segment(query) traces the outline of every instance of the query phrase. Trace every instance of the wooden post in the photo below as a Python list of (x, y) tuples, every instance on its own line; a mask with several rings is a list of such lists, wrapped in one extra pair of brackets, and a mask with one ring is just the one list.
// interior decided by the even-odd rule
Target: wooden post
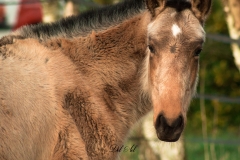
[(201, 115), (202, 125), (202, 132), (204, 143), (204, 154), (205, 160), (209, 160), (210, 157), (209, 156), (208, 144), (207, 139), (208, 136), (207, 131), (207, 121), (205, 107), (205, 100), (204, 96), (205, 90), (205, 78), (206, 66), (204, 65), (202, 66), (201, 75), (202, 77), (200, 81), (200, 95), (201, 93), (200, 104)]

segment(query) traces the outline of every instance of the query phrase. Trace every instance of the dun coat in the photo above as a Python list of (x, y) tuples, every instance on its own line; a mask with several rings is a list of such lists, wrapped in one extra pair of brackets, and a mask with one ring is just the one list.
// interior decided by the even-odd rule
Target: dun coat
[(156, 133), (160, 140), (171, 142), (178, 140), (186, 122), (186, 113), (197, 83), (198, 59), (204, 40), (205, 33), (203, 29), (203, 25), (210, 8), (210, 0), (131, 0), (85, 13), (79, 16), (67, 18), (55, 23), (26, 26), (1, 39), (0, 44), (0, 160), (42, 160), (117, 159), (118, 153), (112, 147), (117, 146), (122, 146), (131, 126), (153, 108), (154, 113), (153, 124), (156, 129)]

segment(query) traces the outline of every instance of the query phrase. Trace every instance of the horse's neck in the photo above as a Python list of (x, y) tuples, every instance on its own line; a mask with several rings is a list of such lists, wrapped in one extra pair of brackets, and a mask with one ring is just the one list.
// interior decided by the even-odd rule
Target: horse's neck
[[(80, 76), (87, 80), (87, 82), (83, 84), (75, 84), (79, 90), (80, 95), (70, 96), (70, 99), (79, 96), (86, 100), (82, 102), (90, 102), (83, 105), (80, 102), (76, 104), (85, 107), (83, 113), (76, 113), (79, 112), (78, 106), (66, 105), (66, 108), (77, 111), (71, 112), (73, 117), (76, 121), (80, 131), (89, 129), (89, 133), (93, 132), (94, 137), (100, 133), (110, 138), (109, 142), (105, 142), (108, 148), (111, 144), (106, 143), (122, 143), (129, 129), (133, 124), (138, 119), (150, 109), (150, 106), (144, 106), (140, 101), (141, 88), (140, 87), (140, 74), (145, 56), (147, 33), (148, 15), (144, 13), (120, 24), (104, 31), (96, 32), (92, 32), (89, 36), (76, 38), (68, 40), (64, 39), (58, 41), (56, 47), (57, 49), (61, 45), (61, 51), (73, 61), (74, 65), (78, 68)], [(85, 126), (85, 120), (82, 120), (87, 113), (91, 113), (91, 124), (96, 125), (99, 130), (92, 130), (87, 118)], [(88, 139), (93, 135), (83, 135), (83, 139)], [(50, 47), (54, 47), (51, 42), (49, 42)], [(84, 89), (84, 85), (88, 85)]]
[[(94, 32), (88, 37), (88, 41), (85, 47), (87, 46), (88, 54), (81, 54), (78, 58), (88, 63), (81, 63), (80, 65), (83, 71), (88, 77), (91, 83), (91, 84), (95, 84), (98, 86), (95, 86), (97, 92), (101, 95), (106, 95), (105, 100), (108, 103), (110, 103), (108, 107), (117, 109), (121, 110), (121, 106), (125, 110), (129, 110), (129, 115), (119, 115), (120, 117), (124, 117), (129, 120), (131, 116), (131, 122), (136, 122), (134, 121), (142, 115), (138, 115), (145, 112), (141, 107), (137, 108), (137, 105), (139, 105), (139, 95), (141, 90), (140, 85), (140, 80), (142, 68), (145, 56), (145, 53), (147, 45), (147, 26), (150, 20), (148, 13), (143, 13), (140, 15), (136, 16), (131, 19), (124, 22), (107, 30), (99, 32)], [(125, 122), (129, 124), (130, 126), (129, 122)], [(119, 104), (123, 104), (122, 106)]]
[[(140, 15), (136, 16), (131, 19), (127, 20), (120, 24), (109, 28), (103, 31), (93, 32), (86, 37), (81, 37), (72, 39), (61, 44), (65, 54), (72, 59), (74, 63), (79, 69), (82, 75), (88, 79), (88, 82), (96, 95), (102, 98), (104, 96), (106, 102), (111, 110), (121, 110), (121, 107), (132, 112), (139, 112), (136, 110), (140, 109), (142, 113), (141, 108), (132, 107), (138, 103), (139, 103), (140, 81), (140, 73), (145, 55), (147, 34), (147, 25), (150, 20), (147, 13), (143, 13)], [(132, 122), (139, 117), (138, 113), (135, 113), (136, 116), (131, 115), (119, 115), (122, 117), (128, 116), (133, 118)], [(123, 107), (118, 105), (123, 104)]]

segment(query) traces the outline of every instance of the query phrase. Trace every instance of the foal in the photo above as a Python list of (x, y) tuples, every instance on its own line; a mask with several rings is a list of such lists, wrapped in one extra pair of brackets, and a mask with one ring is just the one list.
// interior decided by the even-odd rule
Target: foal
[(164, 141), (173, 142), (178, 140), (186, 122), (186, 114), (191, 98), (195, 91), (197, 80), (199, 55), (205, 36), (203, 25), (210, 8), (211, 0), (128, 0), (128, 1), (94, 11), (88, 12), (76, 17), (71, 17), (52, 24), (45, 24), (23, 27), (0, 41), (0, 159), (15, 160), (30, 160), (37, 159), (41, 160), (82, 159), (116, 159), (119, 154), (112, 149), (113, 146), (121, 146), (131, 126), (153, 108), (154, 114), (153, 121), (158, 138)]

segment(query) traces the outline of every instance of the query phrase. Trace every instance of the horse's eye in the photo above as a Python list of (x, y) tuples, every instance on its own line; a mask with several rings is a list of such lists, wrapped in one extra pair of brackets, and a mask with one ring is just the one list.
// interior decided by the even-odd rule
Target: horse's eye
[(198, 48), (194, 53), (194, 56), (197, 57), (199, 56), (202, 50), (202, 48)]
[(150, 52), (154, 54), (155, 52), (155, 48), (154, 50), (153, 46), (149, 45), (148, 47), (150, 51)]

